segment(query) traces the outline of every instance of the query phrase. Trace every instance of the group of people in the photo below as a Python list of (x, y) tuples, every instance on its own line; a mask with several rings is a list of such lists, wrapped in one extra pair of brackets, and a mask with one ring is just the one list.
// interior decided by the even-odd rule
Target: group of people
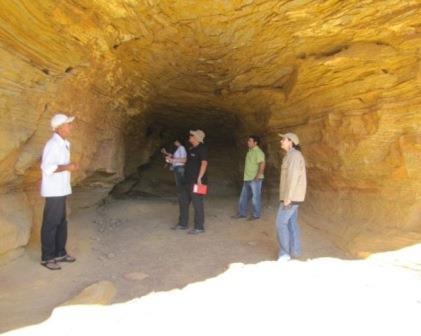
[[(279, 244), (278, 261), (286, 261), (301, 254), (300, 234), (297, 220), (299, 205), (305, 200), (306, 186), (306, 174), (305, 161), (302, 155), (298, 136), (292, 132), (284, 134), (279, 134), (281, 147), (286, 153), (282, 162), (280, 184), (280, 204), (276, 218), (277, 236)], [(188, 208), (191, 201), (193, 204), (195, 216), (194, 221), (194, 228), (188, 232), (195, 234), (204, 233), (204, 218), (203, 195), (195, 191), (194, 184), (206, 184), (207, 179), (206, 174), (208, 163), (207, 147), (203, 144), (205, 135), (202, 130), (190, 131), (189, 142), (191, 146), (187, 151), (179, 139), (174, 142), (176, 149), (173, 154), (164, 151), (166, 162), (171, 164), (174, 172), (180, 209), (179, 222), (171, 228), (175, 229), (186, 230), (188, 226)], [(243, 184), (238, 204), (238, 213), (231, 218), (240, 219), (257, 220), (261, 217), (262, 207), (262, 187), (266, 165), (265, 154), (259, 146), (260, 138), (255, 135), (250, 135), (247, 140), (248, 151), (245, 158)], [(250, 200), (252, 205), (251, 215), (247, 217), (248, 208)]]
[[(63, 114), (56, 114), (51, 120), (53, 135), (44, 147), (41, 166), (42, 173), (41, 194), (45, 201), (41, 231), (41, 265), (51, 270), (61, 270), (61, 262), (76, 262), (75, 258), (67, 253), (66, 248), (67, 235), (66, 198), (72, 193), (70, 180), (71, 172), (78, 170), (80, 165), (70, 160), (70, 143), (68, 139), (72, 132), (74, 117), (69, 117)], [(178, 222), (170, 228), (174, 230), (187, 230), (189, 219), (189, 204), (193, 203), (194, 213), (194, 227), (187, 232), (194, 235), (205, 233), (204, 199), (207, 188), (208, 149), (204, 142), (205, 134), (201, 129), (189, 131), (188, 150), (183, 145), (179, 139), (174, 142), (176, 149), (172, 154), (163, 150), (166, 162), (170, 164), (174, 173), (179, 205), (179, 213)], [(287, 261), (301, 255), (300, 233), (297, 221), (299, 205), (304, 201), (306, 190), (306, 172), (305, 161), (301, 152), (299, 137), (293, 133), (279, 134), (281, 147), (286, 153), (282, 161), (279, 194), (280, 203), (276, 218), (277, 237), (279, 244), (278, 261)], [(245, 158), (243, 184), (238, 203), (238, 212), (232, 218), (239, 219), (258, 220), (262, 214), (262, 187), (266, 164), (265, 155), (260, 146), (260, 140), (258, 136), (250, 135), (247, 141), (248, 151)], [(251, 216), (247, 217), (248, 207), (250, 199), (252, 204)]]

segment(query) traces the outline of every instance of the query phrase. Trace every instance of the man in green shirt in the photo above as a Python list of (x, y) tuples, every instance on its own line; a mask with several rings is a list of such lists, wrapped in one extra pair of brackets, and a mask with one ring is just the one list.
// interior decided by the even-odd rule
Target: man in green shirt
[(249, 149), (245, 158), (244, 181), (239, 201), (238, 214), (233, 218), (246, 218), (249, 199), (251, 198), (253, 207), (252, 215), (248, 220), (255, 220), (260, 218), (261, 214), (261, 196), (262, 182), (264, 177), (265, 161), (265, 153), (259, 148), (260, 138), (251, 134), (248, 139), (247, 144)]

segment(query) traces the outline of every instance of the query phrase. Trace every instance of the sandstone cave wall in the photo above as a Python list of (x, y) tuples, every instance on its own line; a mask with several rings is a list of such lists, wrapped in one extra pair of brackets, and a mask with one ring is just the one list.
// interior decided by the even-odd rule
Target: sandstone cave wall
[[(421, 30), (419, 1), (281, 1), (277, 0), (205, 1), (112, 0), (108, 1), (81, 0), (39, 1), (22, 0), (0, 3), (0, 192), (0, 255), (26, 245), (31, 237), (37, 242), (42, 201), (38, 195), (40, 154), (43, 145), (50, 135), (48, 120), (59, 109), (78, 118), (73, 142), (73, 157), (83, 165), (81, 171), (74, 176), (74, 184), (86, 185), (90, 177), (104, 173), (104, 184), (112, 185), (146, 162), (161, 140), (158, 132), (147, 132), (151, 123), (165, 127), (165, 120), (182, 120), (186, 112), (200, 114), (201, 122), (212, 125), (215, 116), (229, 115), (228, 119), (237, 121), (231, 133), (238, 139), (249, 133), (263, 133), (268, 150), (270, 175), (276, 176), (280, 161), (277, 133), (291, 129), (300, 135), (309, 169), (309, 197), (302, 214), (308, 222), (332, 235), (340, 245), (354, 252), (366, 252), (413, 243), (421, 229), (420, 215), (421, 165), (420, 159), (421, 79), (420, 53)], [(276, 178), (272, 178), (271, 191), (276, 194)]]

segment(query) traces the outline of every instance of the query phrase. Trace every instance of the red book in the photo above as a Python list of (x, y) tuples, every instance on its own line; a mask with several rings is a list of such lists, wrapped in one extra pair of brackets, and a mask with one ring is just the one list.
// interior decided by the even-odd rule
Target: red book
[(204, 195), (208, 194), (207, 193), (207, 185), (201, 184), (202, 185), (196, 184), (194, 184), (193, 189), (193, 193)]

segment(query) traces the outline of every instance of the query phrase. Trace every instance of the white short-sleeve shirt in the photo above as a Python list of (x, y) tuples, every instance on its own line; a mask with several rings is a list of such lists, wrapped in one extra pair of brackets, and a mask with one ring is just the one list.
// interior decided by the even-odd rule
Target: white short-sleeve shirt
[[(187, 157), (187, 153), (185, 147), (181, 145), (177, 148), (177, 149), (173, 155), (173, 158), (179, 159), (180, 158), (185, 158)], [(175, 162), (177, 163), (173, 163), (173, 167), (178, 166), (184, 166), (185, 164), (186, 163)]]
[(59, 165), (65, 165), (70, 163), (70, 143), (66, 140), (62, 138), (56, 133), (55, 133), (46, 144), (43, 151), (41, 168), (42, 172), (41, 195), (44, 197), (57, 197), (66, 196), (72, 193), (71, 184), (71, 175), (69, 171), (55, 172)]

